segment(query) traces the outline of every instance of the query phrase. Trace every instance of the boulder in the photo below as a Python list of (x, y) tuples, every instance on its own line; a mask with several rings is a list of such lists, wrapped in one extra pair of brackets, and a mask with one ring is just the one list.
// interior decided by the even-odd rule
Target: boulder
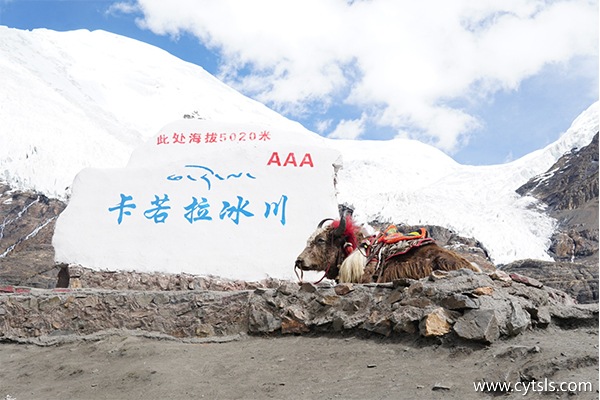
[(421, 321), (419, 325), (419, 330), (422, 336), (428, 337), (433, 336), (442, 336), (450, 332), (456, 316), (451, 314), (451, 312), (443, 308), (439, 307), (427, 314)]
[(457, 320), (454, 326), (454, 332), (460, 337), (465, 339), (479, 341), (487, 343), (491, 343), (498, 339), (500, 335), (500, 331), (496, 311), (491, 309), (479, 309), (477, 310), (470, 310)]

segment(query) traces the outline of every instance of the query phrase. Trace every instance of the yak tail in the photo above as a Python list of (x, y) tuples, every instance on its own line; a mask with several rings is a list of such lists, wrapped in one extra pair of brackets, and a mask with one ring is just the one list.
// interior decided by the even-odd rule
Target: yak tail
[(339, 283), (360, 283), (365, 267), (367, 260), (366, 256), (358, 249), (353, 252), (344, 260), (340, 266), (339, 271)]

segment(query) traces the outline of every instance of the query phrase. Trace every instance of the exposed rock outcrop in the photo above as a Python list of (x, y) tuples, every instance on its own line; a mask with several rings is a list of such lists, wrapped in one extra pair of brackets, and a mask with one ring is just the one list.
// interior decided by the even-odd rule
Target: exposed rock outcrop
[(575, 149), (561, 157), (547, 172), (534, 178), (517, 190), (518, 194), (534, 196), (547, 206), (547, 212), (558, 221), (557, 229), (552, 238), (548, 252), (556, 261), (555, 263), (532, 260), (517, 261), (501, 267), (505, 271), (516, 272), (536, 278), (548, 285), (565, 291), (582, 303), (598, 302), (598, 245), (599, 241), (598, 212), (598, 181), (599, 177), (598, 156), (598, 133), (589, 145), (579, 149)]
[(509, 264), (503, 267), (502, 270), (511, 273), (516, 273), (534, 278), (551, 287), (559, 289), (567, 293), (580, 303), (597, 303), (599, 299), (598, 286), (599, 275), (598, 268), (592, 268), (584, 264), (567, 262), (549, 262), (537, 260), (521, 260)]
[(39, 288), (53, 288), (56, 283), (56, 277), (59, 270), (54, 264), (54, 250), (51, 243), (56, 219), (65, 207), (64, 203), (58, 200), (49, 198), (41, 194), (30, 192), (21, 192), (12, 190), (0, 182), (0, 283), (29, 286)]
[(564, 155), (545, 173), (535, 177), (517, 190), (520, 195), (532, 195), (548, 206), (547, 212), (558, 221), (558, 228), (553, 237), (549, 252), (557, 261), (568, 261), (581, 263), (597, 268), (598, 264), (598, 182), (599, 178), (598, 149), (598, 134), (596, 134), (590, 144), (580, 149), (576, 149)]
[(590, 144), (580, 149), (576, 149), (564, 155), (545, 173), (535, 177), (517, 190), (520, 195), (530, 194), (547, 204), (551, 211), (568, 210), (577, 210), (585, 207), (588, 202), (598, 200), (598, 170), (599, 150), (598, 143), (599, 139), (597, 133)]

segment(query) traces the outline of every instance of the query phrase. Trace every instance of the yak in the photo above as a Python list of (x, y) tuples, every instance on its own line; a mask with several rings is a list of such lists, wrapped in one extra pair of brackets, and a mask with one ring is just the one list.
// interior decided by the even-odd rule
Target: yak
[[(325, 219), (318, 224), (317, 228), (307, 241), (307, 246), (296, 259), (294, 268), (298, 276), (298, 271), (324, 271), (324, 277), (343, 283), (376, 283), (391, 282), (400, 278), (420, 279), (428, 276), (434, 271), (440, 270), (445, 271), (465, 269), (481, 272), (479, 268), (456, 253), (437, 245), (433, 239), (428, 237), (424, 229), (413, 236), (404, 236), (394, 244), (382, 239), (386, 237), (383, 233), (366, 238), (359, 226), (355, 225), (350, 214), (342, 213), (340, 220)], [(330, 225), (325, 225), (327, 221), (333, 221)]]

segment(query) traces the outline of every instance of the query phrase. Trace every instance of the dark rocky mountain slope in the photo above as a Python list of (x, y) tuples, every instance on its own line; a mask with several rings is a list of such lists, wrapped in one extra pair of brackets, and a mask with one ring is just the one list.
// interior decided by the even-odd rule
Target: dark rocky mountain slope
[(599, 151), (598, 143), (599, 137), (598, 132), (590, 144), (565, 154), (545, 173), (535, 177), (517, 190), (520, 195), (532, 195), (547, 205), (547, 212), (557, 220), (557, 228), (547, 252), (557, 261), (554, 263), (535, 260), (527, 260), (515, 262), (503, 267), (505, 271), (513, 271), (533, 277), (551, 286), (567, 291), (581, 302), (598, 302), (598, 259), (599, 217), (598, 211)]
[[(550, 211), (560, 216), (560, 211), (573, 211), (573, 215), (580, 214), (582, 209), (589, 209), (588, 204), (598, 204), (598, 132), (592, 140), (590, 144), (580, 149), (575, 149), (563, 155), (546, 173), (536, 176), (516, 191), (522, 195), (532, 195), (547, 204)], [(561, 218), (563, 223), (570, 224), (572, 219)], [(598, 222), (596, 218), (595, 222), (596, 226)], [(596, 216), (598, 216), (596, 207)]]
[(54, 251), (51, 243), (56, 219), (66, 205), (61, 201), (49, 198), (42, 194), (30, 192), (23, 192), (12, 190), (6, 185), (0, 183), (0, 285), (17, 285), (41, 288), (53, 288), (56, 283), (58, 269), (54, 263)]

